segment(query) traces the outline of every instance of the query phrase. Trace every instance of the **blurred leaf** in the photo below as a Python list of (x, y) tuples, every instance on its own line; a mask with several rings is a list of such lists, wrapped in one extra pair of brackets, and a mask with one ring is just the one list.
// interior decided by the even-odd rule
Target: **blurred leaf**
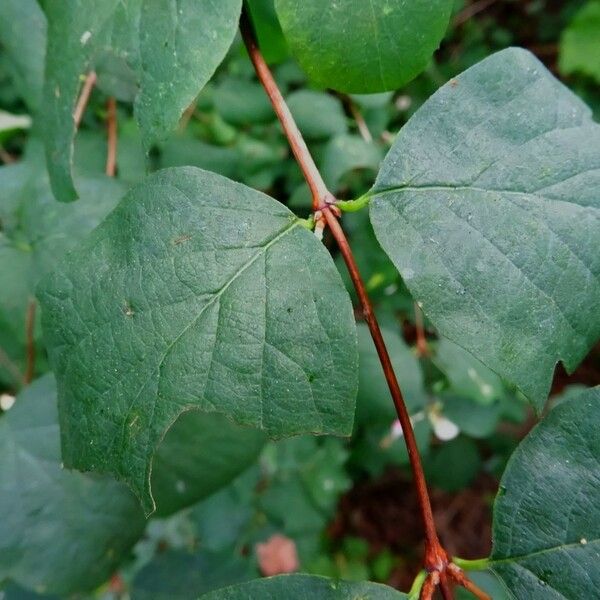
[(559, 69), (565, 75), (576, 73), (586, 75), (593, 78), (600, 84), (600, 34), (600, 0), (590, 0), (579, 10), (567, 28), (563, 32), (560, 44)]
[(237, 126), (268, 122), (276, 120), (273, 109), (263, 88), (259, 83), (239, 78), (227, 77), (214, 88), (214, 100), (217, 110), (226, 121)]
[(137, 575), (132, 585), (132, 598), (136, 600), (196, 600), (200, 595), (223, 586), (247, 581), (256, 576), (256, 572), (252, 570), (247, 561), (228, 552), (219, 553), (202, 550), (192, 554), (181, 551), (170, 550), (159, 555), (142, 569)]
[[(3, 285), (0, 289), (0, 347), (18, 368), (23, 369), (25, 358), (26, 317), (29, 303), (34, 297), (35, 286), (42, 276), (53, 269), (74, 246), (98, 224), (114, 206), (123, 192), (123, 187), (119, 182), (105, 177), (85, 177), (78, 180), (83, 199), (74, 206), (67, 206), (54, 200), (43, 170), (44, 162), (34, 144), (28, 149), (29, 155), (22, 164), (0, 168), (0, 180), (3, 192), (0, 196), (0, 213), (3, 230), (0, 234), (0, 265), (4, 276)], [(0, 378), (11, 385), (12, 389), (18, 388), (21, 383), (8, 366), (0, 360)], [(43, 372), (45, 360), (37, 360), (38, 371)], [(36, 325), (35, 332), (36, 346), (42, 334)]]
[(347, 133), (347, 121), (340, 100), (326, 93), (307, 89), (301, 89), (290, 94), (286, 99), (289, 108), (303, 135), (310, 140), (322, 140), (335, 135)]
[(368, 143), (358, 136), (354, 135), (339, 135), (331, 139), (325, 149), (321, 165), (322, 175), (329, 189), (335, 192), (343, 175), (350, 171), (360, 169), (368, 169), (376, 172), (383, 157), (383, 152), (380, 147), (372, 143)]
[(270, 63), (276, 63), (280, 62), (288, 56), (288, 49), (275, 9), (274, 0), (248, 0), (248, 8), (258, 41), (258, 44), (266, 61)]
[(175, 423), (168, 431), (160, 445), (153, 461), (152, 480), (152, 487), (157, 507), (157, 516), (169, 515), (210, 495), (230, 482), (256, 460), (266, 440), (265, 435), (259, 430), (237, 426), (222, 415), (190, 411), (181, 415)]
[(357, 600), (357, 598), (367, 598), (371, 600), (399, 600), (406, 597), (404, 594), (384, 585), (372, 583), (350, 583), (309, 575), (281, 575), (275, 577), (260, 579), (236, 586), (228, 587), (202, 596), (200, 600), (246, 600), (250, 599), (273, 600), (304, 600), (308, 598), (315, 600)]
[(432, 360), (437, 367), (444, 373), (448, 380), (451, 394), (468, 398), (480, 404), (489, 405), (506, 395), (506, 391), (500, 377), (469, 353), (458, 345), (443, 336), (434, 346), (435, 354)]
[(0, 5), (0, 43), (4, 51), (8, 54), (10, 71), (19, 93), (32, 111), (36, 111), (40, 105), (44, 76), (44, 65), (46, 45), (46, 19), (36, 0), (1, 0)]
[(469, 486), (476, 477), (482, 466), (482, 461), (476, 444), (468, 438), (461, 436), (454, 440), (444, 443), (430, 451), (424, 462), (424, 466), (427, 477), (433, 485), (450, 492), (456, 492)]
[(126, 486), (105, 476), (92, 476), (64, 470), (60, 461), (59, 434), (55, 384), (52, 376), (44, 376), (18, 396), (15, 406), (0, 421), (0, 569), (0, 578), (9, 577), (22, 585), (39, 591), (63, 595), (92, 589), (109, 577), (143, 532), (145, 522), (137, 501)]
[[(392, 421), (396, 419), (396, 413), (377, 353), (366, 323), (357, 323), (359, 355), (359, 390), (357, 400), (356, 423), (364, 426), (383, 422), (390, 426)], [(426, 397), (421, 369), (418, 359), (409, 347), (405, 343), (398, 331), (387, 328), (381, 328), (396, 373), (401, 384), (404, 398), (410, 413), (425, 405)]]
[(452, 422), (456, 424), (461, 432), (475, 438), (483, 438), (487, 437), (493, 433), (499, 421), (502, 409), (499, 403), (487, 404), (483, 404), (466, 397), (450, 395), (442, 395), (443, 407), (443, 414)]

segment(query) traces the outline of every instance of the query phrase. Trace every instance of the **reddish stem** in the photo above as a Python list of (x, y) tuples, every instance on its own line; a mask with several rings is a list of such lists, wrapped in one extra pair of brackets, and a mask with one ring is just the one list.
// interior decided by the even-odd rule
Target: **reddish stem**
[(420, 596), (420, 600), (432, 600), (437, 586), (439, 583), (439, 574), (436, 572), (429, 574), (426, 579), (421, 589)]
[(427, 549), (425, 563), (425, 567), (429, 569), (443, 570), (447, 562), (447, 557), (441, 546), (437, 534), (425, 478), (414, 433), (408, 412), (377, 320), (349, 244), (341, 226), (338, 220), (330, 208), (324, 208), (323, 213), (334, 238), (337, 243), (348, 270), (359, 299), (363, 313), (373, 339), (396, 410), (402, 428), (415, 483), (427, 541)]
[(37, 305), (35, 300), (31, 299), (28, 305), (26, 317), (26, 355), (27, 357), (26, 368), (23, 380), (26, 385), (32, 382), (35, 371), (35, 362), (36, 356), (34, 334), (36, 307)]
[(486, 592), (482, 590), (466, 576), (464, 572), (459, 567), (454, 564), (450, 564), (447, 571), (449, 576), (462, 586), (469, 591), (479, 600), (493, 600)]
[(95, 72), (91, 71), (86, 78), (74, 111), (73, 116), (75, 127), (78, 128), (80, 124), (91, 94), (93, 88), (96, 82), (97, 76)]
[(439, 584), (445, 600), (452, 600), (452, 590), (446, 575), (449, 559), (438, 538), (425, 478), (417, 445), (409, 414), (404, 401), (381, 331), (347, 239), (338, 220), (339, 210), (333, 205), (335, 200), (325, 185), (296, 124), (258, 47), (248, 16), (243, 10), (240, 26), (243, 38), (251, 60), (255, 68), (258, 78), (265, 89), (298, 163), (311, 190), (313, 198), (313, 208), (318, 227), (326, 222), (339, 247), (359, 298), (364, 316), (375, 344), (403, 431), (414, 479), (426, 536), (425, 567), (430, 572), (423, 589), (434, 589)]
[(453, 600), (453, 595), (452, 586), (447, 575), (447, 571), (440, 572), (440, 577), (439, 586), (443, 600)]
[(108, 146), (107, 150), (106, 171), (105, 170), (107, 176), (114, 177), (116, 170), (117, 142), (117, 126), (116, 101), (114, 97), (109, 97), (107, 101), (107, 115), (106, 119), (107, 131), (107, 142)]
[(258, 47), (254, 33), (248, 16), (244, 10), (241, 17), (240, 29), (245, 45), (258, 77), (269, 98), (291, 147), (293, 153), (303, 173), (311, 192), (313, 203), (313, 210), (317, 210), (331, 196), (311, 155), (300, 131)]

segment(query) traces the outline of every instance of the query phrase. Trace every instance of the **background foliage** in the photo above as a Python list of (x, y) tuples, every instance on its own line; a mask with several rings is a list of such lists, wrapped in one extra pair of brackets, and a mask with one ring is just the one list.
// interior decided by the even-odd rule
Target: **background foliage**
[[(358, 325), (359, 389), (355, 428), (351, 439), (303, 436), (275, 442), (214, 415), (184, 414), (159, 447), (152, 482), (158, 512), (147, 520), (129, 489), (108, 477), (61, 470), (55, 386), (42, 344), (39, 309), (33, 324), (37, 382), (21, 390), (27, 362), (27, 322), (36, 284), (106, 217), (129, 187), (159, 168), (194, 165), (220, 174), (277, 198), (298, 214), (309, 215), (310, 195), (238, 37), (230, 48), (213, 47), (213, 63), (196, 70), (197, 56), (181, 56), (172, 79), (190, 97), (178, 107), (166, 92), (162, 104), (173, 111), (153, 116), (144, 97), (158, 94), (145, 67), (143, 43), (140, 57), (126, 44), (132, 26), (144, 42), (144, 29), (162, 26), (164, 14), (117, 13), (111, 29), (90, 43), (112, 49), (98, 65), (98, 81), (75, 141), (73, 170), (64, 160), (74, 134), (59, 127), (56, 89), (65, 75), (64, 64), (50, 65), (43, 85), (44, 44), (67, 44), (62, 25), (74, 15), (60, 14), (59, 2), (0, 2), (0, 192), (0, 388), (0, 580), (6, 600), (37, 597), (192, 598), (218, 587), (246, 581), (268, 571), (265, 556), (285, 557), (305, 573), (385, 583), (407, 590), (419, 566), (421, 533), (410, 488), (406, 452), (365, 324)], [(399, 127), (442, 85), (493, 52), (515, 44), (528, 48), (591, 107), (596, 118), (600, 115), (600, 3), (596, 0), (503, 0), (453, 3), (451, 21), (439, 52), (416, 80), (388, 64), (392, 91), (366, 95), (352, 94), (354, 73), (338, 73), (345, 93), (322, 90), (329, 80), (308, 79), (315, 56), (298, 56), (305, 71), (291, 58), (271, 1), (257, 0), (250, 4), (262, 48), (330, 189), (341, 198), (357, 198), (369, 189)], [(523, 395), (425, 321), (406, 284), (380, 246), (364, 212), (343, 217), (368, 289), (374, 300), (415, 427), (443, 540), (451, 552), (477, 559), (490, 553), (492, 502), (509, 457), (536, 420)], [(597, 348), (572, 377), (558, 369), (552, 385), (551, 407), (600, 380)], [(106, 97), (118, 98), (118, 177), (104, 177)], [(51, 186), (40, 141), (41, 127), (55, 128), (58, 160), (47, 165), (56, 172)], [(502, 483), (510, 490), (513, 479), (532, 477), (516, 453)], [(498, 600), (508, 596), (489, 570), (473, 575)], [(294, 2), (279, 0), (290, 45), (294, 45)], [(527, 551), (511, 549), (497, 530), (496, 562)], [(277, 534), (293, 541), (292, 551), (264, 545)], [(51, 190), (74, 197), (76, 188), (80, 200), (68, 205), (56, 201)], [(526, 442), (533, 447), (546, 443), (542, 427)], [(310, 315), (294, 316), (293, 326), (309, 329)], [(145, 82), (136, 98), (131, 86), (132, 72)], [(256, 224), (252, 233), (283, 217), (276, 213)], [(84, 559), (94, 567), (79, 572), (66, 567)], [(155, 135), (143, 137), (137, 123), (151, 123)], [(99, 372), (112, 368), (106, 354), (97, 361)], [(176, 132), (161, 138), (188, 106)], [(197, 23), (188, 23), (183, 34), (199, 36)], [(427, 353), (418, 342), (423, 326), (427, 337)], [(90, 11), (81, 18), (102, 20), (106, 15)], [(214, 449), (209, 457), (199, 451), (200, 441)], [(325, 31), (331, 26), (327, 15), (316, 20)], [(342, 278), (349, 284), (341, 259), (335, 258)], [(194, 101), (193, 90), (206, 80), (207, 84)], [(233, 460), (239, 466), (230, 473), (222, 469)], [(568, 403), (555, 409), (568, 419)], [(61, 90), (75, 99), (79, 88)], [(552, 494), (541, 482), (537, 494)], [(555, 565), (525, 565), (551, 571)], [(512, 498), (507, 492), (502, 501), (510, 508)], [(506, 565), (507, 578), (519, 567)], [(594, 485), (582, 475), (577, 484)], [(577, 590), (566, 589), (567, 597), (577, 597)], [(72, 42), (79, 50), (81, 35)]]

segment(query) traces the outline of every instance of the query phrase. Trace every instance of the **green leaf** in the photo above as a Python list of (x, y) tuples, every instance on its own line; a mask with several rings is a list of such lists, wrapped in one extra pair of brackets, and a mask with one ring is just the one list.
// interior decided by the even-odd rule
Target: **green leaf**
[(193, 554), (177, 550), (171, 550), (157, 556), (137, 574), (132, 587), (132, 597), (136, 600), (196, 600), (200, 595), (223, 586), (247, 581), (256, 576), (248, 562), (228, 551), (219, 553), (215, 552), (199, 551)]
[(77, 468), (111, 472), (130, 483), (150, 513), (154, 507), (149, 485), (153, 452), (164, 433), (183, 411), (194, 408), (223, 414), (239, 423), (261, 429), (271, 436), (286, 436), (304, 432), (346, 434), (351, 433), (356, 389), (356, 335), (351, 303), (328, 252), (289, 210), (271, 198), (222, 177), (193, 168), (178, 168), (157, 172), (131, 191), (113, 212), (39, 288), (46, 340), (59, 385), (64, 462)]
[(445, 374), (450, 385), (450, 392), (475, 401), (480, 404), (489, 405), (507, 394), (501, 379), (497, 375), (464, 349), (445, 338), (441, 338), (435, 345), (435, 354), (432, 360), (437, 367)]
[(533, 429), (513, 454), (503, 476), (494, 509), (493, 537), (494, 543), (490, 564), (512, 592), (514, 597), (530, 600), (578, 599), (595, 597), (600, 586), (600, 481), (598, 477), (598, 466), (600, 458), (600, 386), (588, 390), (575, 399), (564, 402), (551, 411), (545, 419)]
[(279, 442), (272, 450), (276, 470), (260, 498), (259, 503), (267, 518), (288, 535), (295, 537), (321, 534), (328, 521), (332, 519), (341, 494), (349, 489), (351, 482), (345, 470), (347, 452), (338, 439), (326, 438), (321, 445), (314, 437), (299, 437)]
[[(3, 285), (0, 289), (0, 352), (5, 352), (13, 366), (0, 356), (0, 378), (10, 384), (12, 389), (20, 387), (21, 379), (18, 371), (23, 370), (26, 352), (25, 325), (29, 302), (34, 298), (35, 285), (43, 275), (53, 269), (71, 249), (97, 225), (115, 205), (124, 190), (119, 182), (103, 176), (94, 178), (89, 177), (78, 179), (83, 198), (76, 205), (70, 206), (57, 202), (51, 193), (47, 179), (42, 170), (44, 165), (43, 154), (38, 153), (34, 143), (30, 145), (26, 159), (19, 166), (0, 167), (0, 180), (3, 191), (0, 201), (0, 212), (3, 228), (0, 234), (0, 268), (3, 274)], [(45, 362), (38, 359), (44, 356), (38, 352), (37, 370), (43, 372)], [(41, 332), (35, 327), (36, 346)]]
[(64, 470), (60, 461), (59, 434), (54, 378), (46, 376), (34, 383), (17, 397), (16, 404), (0, 421), (0, 580), (6, 577), (35, 590), (63, 595), (92, 589), (107, 579), (143, 532), (145, 521), (135, 496), (123, 485), (106, 476), (94, 477)]
[(141, 128), (146, 148), (162, 139), (177, 126), (182, 113), (192, 102), (222, 61), (236, 34), (241, 8), (241, 0), (219, 0), (218, 4), (210, 0), (181, 0), (174, 4), (153, 0), (144, 0), (140, 19), (140, 56), (141, 70), (140, 83), (141, 89), (135, 104), (136, 116)]
[(46, 45), (46, 19), (36, 0), (3, 0), (0, 4), (0, 21), (3, 25), (0, 29), (0, 41), (3, 51), (8, 53), (10, 72), (19, 93), (32, 111), (37, 110), (41, 99), (44, 76), (44, 64)]
[[(396, 413), (376, 350), (366, 324), (357, 324), (359, 356), (359, 388), (357, 400), (357, 423), (367, 426), (382, 422), (390, 426), (396, 418)], [(426, 403), (426, 397), (421, 369), (417, 358), (396, 331), (383, 327), (382, 331), (395, 371), (402, 386), (403, 395), (409, 411), (413, 412)]]
[(474, 438), (486, 438), (493, 434), (497, 426), (502, 414), (502, 406), (499, 402), (489, 403), (484, 403), (462, 396), (456, 396), (452, 394), (444, 394), (441, 398), (443, 405), (443, 416), (459, 427), (460, 431)]
[[(57, 198), (63, 201), (74, 200), (77, 196), (71, 175), (73, 137), (75, 128), (72, 116), (81, 85), (81, 79), (89, 70), (106, 64), (108, 55), (121, 61), (122, 69), (129, 68), (135, 76), (133, 84), (139, 87), (135, 102), (135, 114), (141, 129), (144, 145), (148, 149), (175, 128), (183, 111), (190, 105), (224, 57), (235, 35), (242, 0), (223, 0), (216, 5), (210, 0), (184, 0), (175, 5), (154, 0), (140, 0), (128, 6), (116, 0), (99, 0), (90, 5), (72, 0), (48, 3), (46, 10), (48, 21), (48, 45), (44, 98), (49, 108), (45, 131), (46, 151), (53, 190)], [(112, 84), (121, 90), (123, 82)], [(109, 62), (109, 69), (114, 69), (114, 62)]]
[(425, 472), (432, 485), (436, 486), (450, 492), (456, 492), (469, 486), (476, 477), (482, 466), (482, 461), (476, 443), (468, 438), (461, 436), (433, 449), (425, 459)]
[(191, 411), (183, 414), (168, 431), (155, 456), (153, 468), (152, 481), (158, 516), (168, 515), (207, 497), (227, 484), (256, 460), (266, 440), (264, 434), (259, 430), (237, 426), (222, 415)]
[(230, 76), (222, 81), (214, 90), (214, 100), (216, 108), (226, 122), (238, 126), (242, 126), (260, 123), (267, 123), (275, 119), (275, 114), (262, 86), (256, 82)]
[(377, 92), (399, 88), (423, 71), (445, 32), (453, 4), (453, 0), (413, 0), (409, 2), (394, 2), (390, 0), (340, 0), (336, 2), (324, 3), (319, 0), (274, 0), (281, 25), (291, 50), (313, 82), (320, 86), (353, 93)]
[(295, 574), (293, 575), (283, 575), (255, 580), (250, 582), (218, 590), (201, 596), (201, 600), (249, 600), (253, 599), (270, 600), (302, 600), (309, 598), (316, 600), (378, 600), (394, 600), (408, 597), (392, 588), (380, 584), (370, 583), (350, 583), (317, 576)]
[(382, 149), (373, 143), (369, 143), (355, 135), (338, 135), (329, 141), (325, 148), (321, 167), (324, 180), (332, 191), (338, 189), (338, 185), (343, 176), (350, 171), (360, 169), (369, 169), (376, 172), (383, 157)]
[(338, 99), (326, 93), (307, 89), (301, 89), (290, 94), (286, 99), (288, 106), (302, 133), (307, 139), (320, 140), (336, 135), (346, 133), (347, 129), (346, 117), (341, 104)]
[(600, 82), (600, 62), (598, 58), (600, 54), (600, 0), (591, 0), (578, 11), (569, 25), (564, 31), (560, 42), (559, 69), (565, 75), (577, 73), (589, 76)]
[(529, 52), (510, 48), (489, 57), (440, 89), (408, 122), (385, 159), (373, 190), (370, 216), (379, 241), (400, 272), (409, 289), (439, 332), (464, 348), (505, 379), (517, 385), (538, 410), (542, 408), (547, 396), (555, 364), (561, 359), (570, 372), (581, 361), (600, 334), (600, 254), (596, 251), (600, 240), (600, 201), (596, 191), (600, 173), (600, 128), (592, 122), (589, 109), (547, 71)]
[(249, 12), (258, 41), (258, 44), (266, 61), (270, 63), (277, 63), (287, 58), (289, 53), (287, 46), (275, 9), (274, 0), (248, 0), (247, 3)]

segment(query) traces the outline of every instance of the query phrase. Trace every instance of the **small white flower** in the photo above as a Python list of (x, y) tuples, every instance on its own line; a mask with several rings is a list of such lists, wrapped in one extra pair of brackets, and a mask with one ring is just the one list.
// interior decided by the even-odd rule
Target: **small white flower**
[(11, 395), (7, 394), (1, 394), (0, 397), (0, 409), (2, 409), (2, 411), (8, 411), (14, 405), (15, 401), (15, 397)]

